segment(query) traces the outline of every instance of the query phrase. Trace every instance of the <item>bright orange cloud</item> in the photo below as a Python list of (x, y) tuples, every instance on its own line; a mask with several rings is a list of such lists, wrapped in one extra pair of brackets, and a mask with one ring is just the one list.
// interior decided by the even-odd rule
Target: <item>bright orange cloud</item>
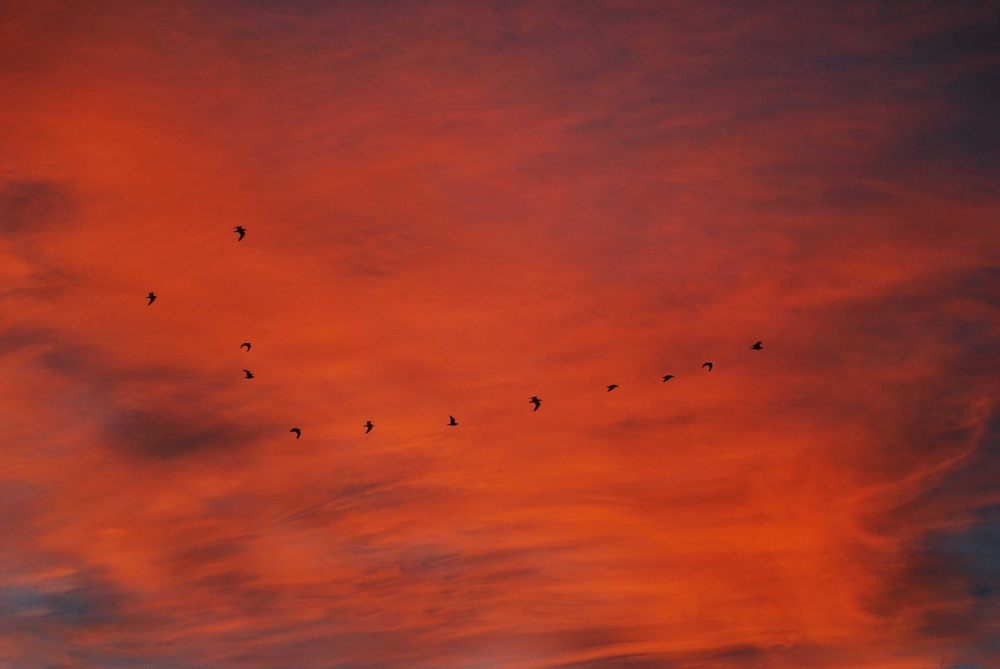
[(0, 504), (0, 662), (19, 667), (570, 667), (574, 669), (776, 667), (901, 669), (955, 664), (990, 650), (998, 637), (1000, 310), (997, 220), (997, 12), (971, 4), (758, 6), (613, 2), (543, 7), (530, 3), (235, 2), (9, 6), (0, 16), (0, 345)]

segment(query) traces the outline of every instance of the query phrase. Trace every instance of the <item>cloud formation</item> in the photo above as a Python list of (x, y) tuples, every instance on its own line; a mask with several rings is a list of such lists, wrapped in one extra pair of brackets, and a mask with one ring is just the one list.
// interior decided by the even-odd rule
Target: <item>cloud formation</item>
[(0, 27), (0, 351), (0, 663), (21, 667), (413, 667), (716, 668), (753, 666), (900, 669), (985, 653), (996, 640), (1000, 308), (995, 145), (999, 14), (986, 3), (667, 4), (218, 2), (63, 5), (43, 2), (5, 10)]

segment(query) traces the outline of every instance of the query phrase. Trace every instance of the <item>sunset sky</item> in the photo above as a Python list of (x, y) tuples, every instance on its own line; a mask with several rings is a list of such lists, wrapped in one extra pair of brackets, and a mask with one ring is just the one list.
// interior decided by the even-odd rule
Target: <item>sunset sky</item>
[(478, 2), (267, 0), (71, 2), (0, 0), (0, 667), (22, 669), (911, 669), (1000, 667), (1000, 615), (1000, 6), (995, 2)]

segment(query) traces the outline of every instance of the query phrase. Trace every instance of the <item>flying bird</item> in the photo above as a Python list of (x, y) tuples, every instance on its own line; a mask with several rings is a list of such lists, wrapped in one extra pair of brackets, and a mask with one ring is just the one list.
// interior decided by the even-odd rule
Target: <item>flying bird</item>
[(157, 300), (157, 296), (152, 292), (150, 292), (147, 297), (149, 301), (148, 300), (148, 305), (151, 305), (156, 298)]
[(234, 232), (238, 233), (239, 235), (238, 241), (241, 241), (244, 237), (246, 233), (246, 229), (241, 226), (236, 226), (234, 230)]
[(451, 421), (447, 424), (450, 426), (457, 426), (458, 424), (453, 416), (449, 416), (450, 420)]
[(365, 434), (367, 434), (372, 430), (374, 426), (372, 422), (369, 419), (364, 426), (367, 428)]
[(244, 369), (246, 379), (253, 379), (254, 375), (248, 370)]
[(296, 433), (296, 439), (299, 439), (301, 436), (301, 430), (298, 428), (293, 428), (289, 431)]
[(754, 350), (761, 350), (762, 348), (762, 342), (758, 340), (751, 348)]
[(703, 368), (707, 366), (708, 367), (708, 371), (712, 371), (713, 367), (713, 365), (711, 362), (707, 362), (703, 364), (702, 367)]
[(533, 403), (536, 407), (532, 411), (537, 411), (540, 407), (541, 401), (538, 397), (534, 396), (529, 399), (529, 403)]
[(241, 344), (240, 348), (246, 347), (247, 351), (249, 352), (251, 348), (251, 344), (248, 342)]
[(610, 392), (619, 386), (616, 384), (612, 384), (608, 386), (607, 387), (607, 392)]
[(673, 378), (673, 375), (665, 375), (663, 378), (663, 382), (666, 382), (672, 378)]

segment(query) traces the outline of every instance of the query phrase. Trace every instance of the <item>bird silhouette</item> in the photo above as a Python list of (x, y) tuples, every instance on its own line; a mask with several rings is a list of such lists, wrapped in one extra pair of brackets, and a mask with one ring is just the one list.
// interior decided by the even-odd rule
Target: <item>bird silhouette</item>
[(246, 229), (241, 226), (236, 226), (234, 230), (234, 232), (238, 233), (239, 235), (238, 241), (241, 241), (244, 237), (246, 233)]
[(301, 436), (301, 430), (298, 428), (293, 428), (289, 431), (296, 433), (296, 439), (299, 439)]
[(244, 369), (246, 379), (253, 379), (254, 375), (248, 370)]
[(663, 378), (663, 382), (666, 382), (672, 378), (674, 378), (673, 375), (665, 375)]
[(529, 399), (529, 403), (533, 403), (536, 407), (532, 411), (537, 411), (540, 407), (541, 401), (538, 397), (534, 396)]
[(608, 386), (607, 387), (607, 392), (610, 392), (619, 386), (616, 384), (612, 384)]
[(761, 350), (762, 348), (762, 342), (758, 340), (751, 348), (754, 350)]
[(702, 367), (703, 368), (707, 366), (708, 367), (708, 371), (712, 371), (713, 367), (713, 365), (711, 362), (707, 362), (703, 364)]
[(150, 292), (147, 297), (149, 301), (148, 300), (148, 305), (151, 305), (157, 298), (157, 296), (152, 292)]
[(369, 419), (364, 426), (367, 428), (365, 434), (367, 434), (372, 430), (374, 426), (372, 422)]
[(240, 348), (246, 347), (247, 351), (249, 352), (251, 348), (251, 344), (248, 342), (241, 344)]
[(451, 421), (447, 424), (450, 426), (457, 426), (458, 424), (453, 416), (449, 416), (450, 420)]

